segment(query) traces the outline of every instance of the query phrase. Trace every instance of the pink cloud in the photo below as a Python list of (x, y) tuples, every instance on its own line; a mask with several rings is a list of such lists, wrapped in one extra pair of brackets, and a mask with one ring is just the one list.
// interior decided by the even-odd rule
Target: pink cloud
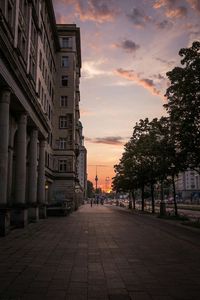
[(128, 18), (134, 25), (135, 26), (139, 28), (143, 28), (149, 23), (152, 21), (152, 18), (144, 13), (143, 10), (141, 10), (137, 8), (133, 8), (133, 10), (129, 13), (127, 15)]
[(125, 141), (124, 143), (124, 138), (120, 136), (112, 136), (108, 137), (90, 138), (86, 137), (85, 139), (86, 141), (91, 143), (100, 144), (112, 145), (119, 146), (124, 145)]
[(83, 21), (93, 21), (99, 23), (108, 22), (113, 21), (117, 14), (118, 14), (118, 10), (116, 8), (109, 6), (107, 1), (99, 0), (89, 0), (85, 3), (79, 0), (76, 4), (76, 13), (80, 18)]
[(88, 116), (95, 115), (95, 112), (89, 111), (90, 110), (80, 109), (80, 115), (83, 116)]
[(191, 6), (191, 7), (200, 13), (200, 1), (198, 0), (187, 0), (187, 1)]
[[(186, 16), (188, 11), (186, 7), (181, 4), (183, 3), (178, 0), (158, 0), (154, 3), (153, 7), (156, 9), (164, 8), (165, 10), (165, 15), (169, 18), (181, 18)], [(187, 0), (190, 1), (194, 1), (192, 0)], [(180, 4), (182, 5), (179, 5)]]
[(140, 78), (139, 74), (138, 74), (133, 70), (125, 70), (121, 68), (115, 71), (118, 76), (119, 74), (119, 76), (134, 82), (139, 85), (143, 86), (146, 89), (150, 91), (153, 95), (160, 96), (160, 92), (156, 87), (153, 81), (153, 80), (146, 78)]
[[(100, 0), (89, 0), (85, 1), (81, 0), (54, 0), (54, 4), (58, 5), (59, 4), (63, 4), (72, 5), (73, 3), (74, 7), (75, 15), (81, 19), (83, 21), (93, 21), (97, 23), (109, 22), (113, 21), (119, 12), (116, 6), (112, 5), (112, 1)], [(61, 21), (65, 20), (61, 17)]]
[(59, 13), (61, 12), (56, 12), (56, 23), (59, 24), (68, 24), (72, 22), (71, 16), (63, 14)]

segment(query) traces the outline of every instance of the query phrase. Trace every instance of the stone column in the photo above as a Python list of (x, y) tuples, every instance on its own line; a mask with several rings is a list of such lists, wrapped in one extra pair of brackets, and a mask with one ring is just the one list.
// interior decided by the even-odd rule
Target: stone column
[(45, 140), (41, 140), (39, 146), (39, 156), (38, 175), (38, 194), (39, 212), (39, 217), (42, 218), (46, 218), (46, 212), (45, 193), (45, 144), (46, 144)]
[(28, 189), (28, 207), (29, 205), (28, 211), (28, 215), (29, 221), (38, 221), (39, 217), (37, 201), (37, 152), (38, 134), (38, 130), (34, 129), (33, 129), (31, 133), (30, 142), (29, 162), (29, 170), (28, 179), (29, 184)]
[(1, 136), (0, 147), (0, 235), (5, 235), (8, 233), (10, 224), (10, 214), (7, 205), (7, 188), (8, 166), (8, 152), (9, 130), (9, 108), (11, 91), (8, 89), (4, 89), (1, 91), (0, 100), (0, 132)]
[(24, 112), (20, 117), (18, 123), (18, 127), (16, 145), (16, 163), (15, 186), (15, 191), (14, 202), (13, 207), (14, 207), (12, 220), (13, 224), (19, 227), (23, 227), (27, 225), (28, 219), (27, 210), (27, 206), (25, 202), (26, 180), (26, 167), (27, 139), (27, 116)]
[(13, 152), (14, 154), (13, 148), (11, 145), (8, 150), (8, 182), (7, 187), (8, 185), (7, 192), (7, 197), (9, 205), (11, 205), (11, 200), (12, 186), (13, 166)]

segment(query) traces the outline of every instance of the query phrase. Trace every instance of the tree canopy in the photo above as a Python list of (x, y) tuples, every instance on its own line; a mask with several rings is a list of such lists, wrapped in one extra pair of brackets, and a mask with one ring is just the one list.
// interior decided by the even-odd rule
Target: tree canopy
[(167, 75), (171, 83), (166, 92), (167, 102), (164, 106), (169, 114), (175, 143), (177, 150), (185, 159), (185, 168), (189, 167), (199, 171), (200, 163), (200, 42), (193, 42), (192, 47), (179, 50), (179, 54), (182, 58), (181, 63), (183, 67), (176, 67), (171, 71), (167, 73)]

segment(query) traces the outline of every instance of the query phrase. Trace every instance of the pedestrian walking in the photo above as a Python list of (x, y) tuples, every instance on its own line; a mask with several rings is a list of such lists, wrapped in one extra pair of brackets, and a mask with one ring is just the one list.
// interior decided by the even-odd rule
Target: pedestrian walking
[(90, 201), (91, 206), (92, 208), (93, 201), (92, 197)]

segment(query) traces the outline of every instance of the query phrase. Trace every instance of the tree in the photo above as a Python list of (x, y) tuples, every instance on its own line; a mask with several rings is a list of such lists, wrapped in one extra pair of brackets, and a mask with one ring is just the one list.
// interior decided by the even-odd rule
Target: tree
[(181, 63), (184, 67), (176, 67), (171, 71), (167, 73), (167, 75), (171, 83), (166, 92), (168, 103), (164, 106), (169, 114), (176, 150), (182, 158), (182, 169), (187, 169), (187, 167), (194, 169), (200, 174), (200, 42), (193, 42), (192, 47), (179, 50), (179, 54), (182, 58)]
[(179, 159), (178, 159), (169, 122), (169, 118), (163, 117), (160, 119), (154, 118), (151, 122), (147, 119), (141, 120), (133, 127), (133, 134), (129, 142), (125, 146), (125, 151), (123, 154), (119, 164), (115, 166), (115, 171), (116, 175), (113, 179), (113, 184), (115, 189), (132, 192), (133, 196), (136, 188), (141, 189), (142, 207), (142, 211), (144, 210), (145, 194), (145, 187), (151, 186), (152, 212), (155, 213), (154, 188), (155, 184), (159, 181), (161, 184), (162, 196), (162, 200), (164, 200), (163, 195), (163, 183), (170, 176), (172, 180), (174, 195), (175, 214), (177, 214), (176, 196), (175, 189), (175, 183), (174, 179), (176, 174), (178, 174), (180, 167)]
[(94, 196), (94, 187), (92, 182), (88, 180), (87, 181), (87, 197), (89, 198), (93, 198)]

